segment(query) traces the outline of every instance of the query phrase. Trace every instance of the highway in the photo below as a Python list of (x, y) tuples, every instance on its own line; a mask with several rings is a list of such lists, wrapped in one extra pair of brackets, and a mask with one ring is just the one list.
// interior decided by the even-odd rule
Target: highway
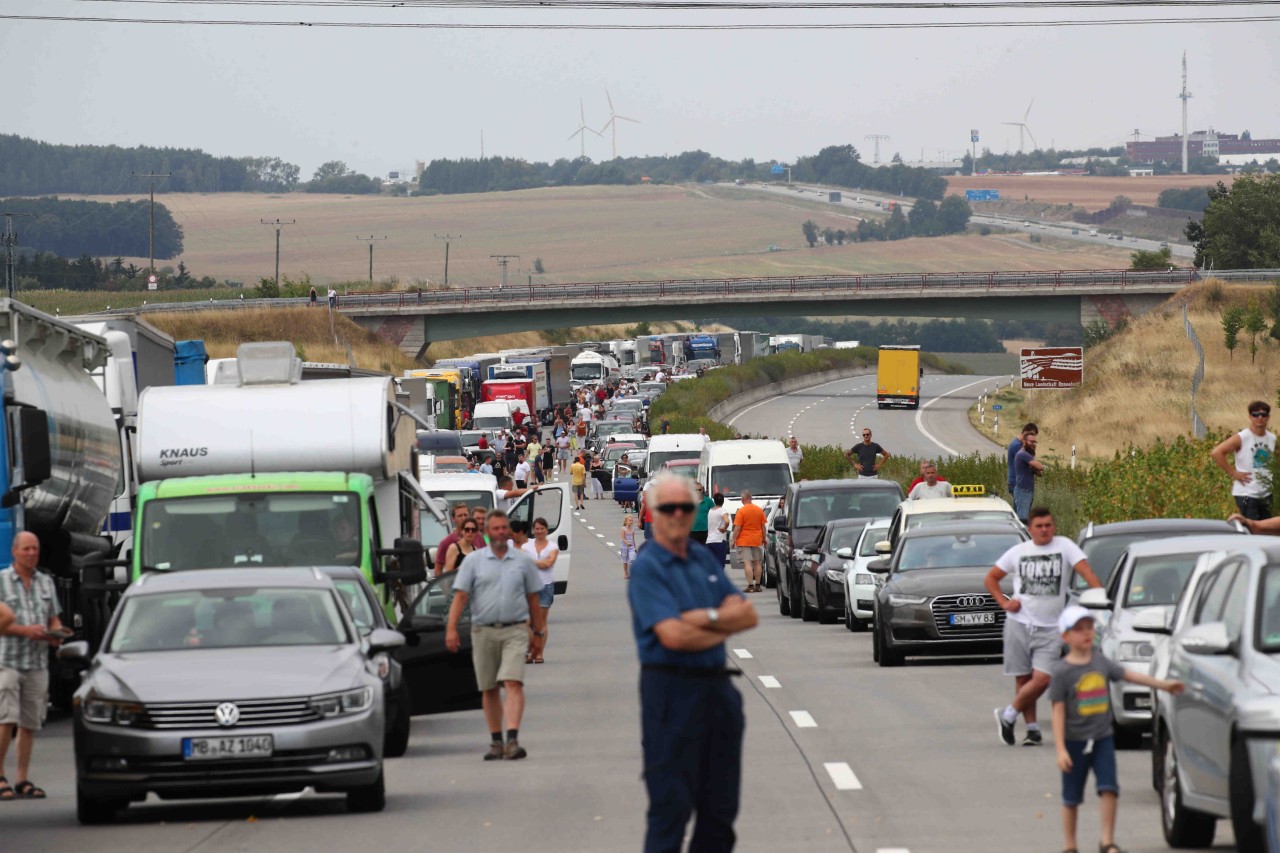
[[(313, 795), (136, 805), (114, 826), (84, 829), (75, 824), (71, 732), (66, 720), (53, 721), (38, 740), (33, 775), (50, 799), (0, 804), (0, 851), (93, 851), (103, 853), (371, 850), (637, 851), (642, 844), (644, 811), (634, 648), (616, 546), (622, 514), (610, 501), (591, 501), (578, 517), (571, 592), (553, 605), (546, 665), (528, 668), (528, 710), (520, 735), (530, 757), (522, 762), (482, 763), (487, 737), (479, 711), (415, 719), (409, 754), (387, 764), (388, 806), (382, 814), (347, 815), (341, 799)], [(780, 617), (772, 592), (750, 596), (761, 613), (760, 626), (728, 644), (747, 715), (742, 813), (737, 824), (741, 852), (969, 853), (1060, 849), (1058, 783), (1052, 748), (1005, 747), (997, 741), (991, 710), (1012, 692), (996, 660), (911, 660), (904, 669), (880, 669), (871, 660), (869, 635)], [(788, 394), (742, 415), (737, 426), (752, 433), (783, 435), (792, 420), (806, 442), (848, 442), (850, 420), (871, 425), (890, 452), (939, 453), (938, 440), (961, 452), (981, 445), (981, 439), (955, 420), (981, 377), (928, 377), (922, 421), (933, 439), (916, 429), (916, 413), (865, 408), (867, 377)], [(1120, 753), (1121, 802), (1118, 840), (1128, 853), (1164, 851), (1147, 751)], [(1091, 791), (1082, 813), (1082, 851), (1096, 842), (1097, 807)], [(1222, 823), (1218, 849), (1229, 849), (1230, 827)]]

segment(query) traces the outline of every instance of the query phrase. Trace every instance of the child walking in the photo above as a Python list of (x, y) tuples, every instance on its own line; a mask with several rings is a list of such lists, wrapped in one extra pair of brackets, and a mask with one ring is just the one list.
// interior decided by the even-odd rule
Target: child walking
[(625, 579), (629, 579), (630, 573), (630, 565), (634, 561), (637, 552), (634, 522), (635, 516), (627, 513), (624, 517), (620, 538), (619, 553), (622, 564)]
[(1101, 831), (1100, 853), (1123, 853), (1115, 842), (1114, 833), (1119, 789), (1110, 708), (1109, 681), (1126, 681), (1178, 694), (1183, 691), (1184, 685), (1177, 681), (1155, 679), (1148, 675), (1127, 670), (1094, 650), (1095, 622), (1091, 612), (1078, 605), (1070, 605), (1063, 610), (1058, 625), (1068, 650), (1053, 672), (1049, 692), (1053, 708), (1053, 730), (1062, 780), (1064, 853), (1077, 853), (1077, 817), (1089, 771), (1093, 770), (1100, 803)]

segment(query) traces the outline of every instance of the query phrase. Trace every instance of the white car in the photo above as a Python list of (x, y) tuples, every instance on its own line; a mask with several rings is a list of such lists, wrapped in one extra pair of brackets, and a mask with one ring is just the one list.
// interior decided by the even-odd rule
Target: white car
[(1024, 530), (1014, 509), (1009, 502), (1000, 497), (986, 496), (984, 486), (952, 485), (954, 497), (913, 500), (905, 500), (899, 506), (890, 522), (886, 539), (877, 544), (880, 555), (885, 556), (891, 553), (902, 533), (908, 529), (927, 525), (966, 522), (984, 523), (1006, 521)]
[(868, 563), (880, 557), (875, 550), (875, 544), (888, 536), (890, 519), (874, 519), (867, 525), (855, 546), (847, 556), (838, 550), (837, 555), (852, 560), (846, 564), (845, 626), (850, 631), (864, 631), (873, 620), (875, 591), (878, 585), (879, 576), (870, 573), (867, 568)]

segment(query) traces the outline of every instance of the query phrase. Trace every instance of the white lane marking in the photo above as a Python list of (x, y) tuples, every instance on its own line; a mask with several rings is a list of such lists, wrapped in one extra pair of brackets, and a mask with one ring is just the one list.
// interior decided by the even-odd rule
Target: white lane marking
[(764, 688), (779, 688), (782, 686), (776, 677), (769, 675), (763, 675), (758, 678)]
[(587, 525), (587, 529), (593, 531), (596, 529), (594, 526)]
[[(739, 418), (758, 407), (766, 403), (775, 401), (780, 398), (774, 397), (759, 402), (737, 413), (724, 424), (727, 426), (733, 426)], [(847, 378), (834, 380), (815, 386), (810, 386), (802, 390), (810, 390), (839, 382), (845, 382), (851, 379), (859, 379), (865, 377), (845, 377)]]
[(595, 535), (599, 538), (603, 539), (604, 538), (604, 534), (596, 533)]
[(844, 762), (824, 762), (824, 767), (830, 776), (837, 790), (861, 790), (863, 786), (848, 764)]
[(910, 853), (910, 850), (906, 848), (878, 848), (875, 853)]
[(817, 727), (817, 723), (809, 712), (801, 710), (788, 711), (795, 724), (798, 728), (812, 728)]
[(616, 547), (615, 543), (606, 541), (606, 545), (611, 548)]
[(990, 376), (956, 388), (930, 400), (918, 409), (915, 416), (915, 424), (918, 431), (930, 441), (936, 445), (949, 455), (956, 456), (960, 455), (957, 451), (944, 444), (925, 428), (923, 421), (923, 414), (929, 407), (950, 395), (969, 387), (991, 381)]
[(733, 649), (735, 655), (741, 659), (750, 659), (754, 656), (748, 650), (744, 648), (738, 649)]

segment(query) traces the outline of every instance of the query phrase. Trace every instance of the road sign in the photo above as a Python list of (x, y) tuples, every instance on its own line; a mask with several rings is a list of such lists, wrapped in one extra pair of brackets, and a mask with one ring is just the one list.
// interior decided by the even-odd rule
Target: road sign
[(976, 143), (979, 141), (979, 129), (971, 129), (971, 142)]
[(1083, 380), (1083, 347), (1043, 347), (1020, 350), (1020, 369), (1021, 385), (1022, 389), (1045, 389), (1070, 388), (1079, 386)]
[(992, 189), (978, 189), (976, 190), (966, 190), (966, 200), (971, 202), (978, 201), (996, 201), (1000, 199), (999, 191)]
[(148, 276), (148, 290), (155, 291), (158, 287), (158, 280), (156, 275), (152, 274)]
[(992, 409), (996, 411), (1002, 410), (1003, 408), (1002, 404), (992, 404)]
[(786, 167), (780, 164), (774, 164), (771, 169), (771, 174), (777, 175), (786, 173)]

